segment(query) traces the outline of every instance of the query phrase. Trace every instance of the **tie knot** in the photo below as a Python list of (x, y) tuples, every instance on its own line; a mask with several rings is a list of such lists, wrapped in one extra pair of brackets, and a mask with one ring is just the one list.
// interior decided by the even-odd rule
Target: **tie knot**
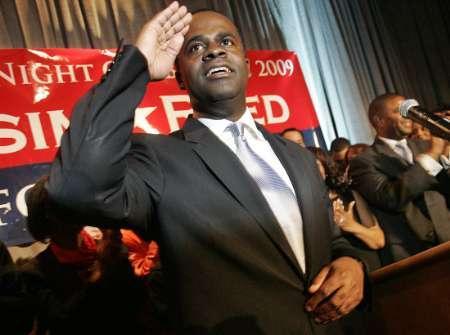
[(411, 152), (410, 148), (409, 148), (406, 140), (401, 140), (396, 143), (395, 146), (397, 149), (397, 154), (398, 154), (405, 160), (411, 164), (413, 160), (412, 152)]
[(406, 140), (401, 140), (397, 142), (396, 145), (397, 147), (401, 147), (403, 148), (407, 146), (407, 144)]
[(244, 139), (244, 129), (243, 124), (237, 123), (233, 123), (228, 126), (228, 128), (233, 136), (233, 137), (238, 138), (240, 137), (243, 141)]

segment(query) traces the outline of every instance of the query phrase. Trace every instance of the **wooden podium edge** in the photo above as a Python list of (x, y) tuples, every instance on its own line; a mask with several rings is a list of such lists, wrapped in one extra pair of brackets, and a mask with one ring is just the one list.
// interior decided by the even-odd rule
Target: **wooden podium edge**
[(376, 270), (370, 273), (371, 280), (375, 284), (377, 284), (388, 280), (394, 276), (397, 276), (410, 271), (417, 268), (429, 265), (430, 263), (434, 263), (446, 258), (450, 260), (450, 242), (446, 242), (437, 246), (392, 264), (386, 266)]

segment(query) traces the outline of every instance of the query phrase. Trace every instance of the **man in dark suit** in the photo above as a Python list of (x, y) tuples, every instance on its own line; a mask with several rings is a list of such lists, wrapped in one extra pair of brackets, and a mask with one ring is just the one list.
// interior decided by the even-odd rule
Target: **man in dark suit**
[[(321, 326), (344, 315), (361, 302), (364, 282), (363, 264), (354, 258), (358, 255), (345, 239), (332, 236), (328, 196), (311, 155), (295, 144), (272, 135), (254, 122), (245, 106), (245, 93), (248, 77), (248, 67), (242, 42), (236, 27), (226, 17), (211, 11), (201, 11), (192, 16), (174, 2), (143, 27), (135, 46), (126, 46), (104, 80), (79, 101), (73, 113), (70, 128), (63, 138), (60, 152), (53, 165), (48, 186), (50, 196), (57, 206), (74, 213), (95, 217), (100, 226), (102, 218), (137, 230), (149, 238), (156, 239), (161, 248), (161, 259), (168, 288), (173, 326), (181, 333), (204, 334), (311, 334), (339, 333), (336, 324)], [(176, 57), (180, 85), (189, 90), (194, 113), (181, 130), (168, 136), (150, 135), (131, 135), (134, 111), (144, 94), (149, 80), (161, 80), (170, 72)]]
[(406, 98), (396, 94), (384, 94), (374, 99), (371, 103), (369, 109), (369, 118), (377, 134), (375, 141), (372, 146), (350, 162), (350, 173), (354, 187), (360, 194), (366, 198), (377, 218), (386, 235), (387, 243), (381, 254), (382, 262), (386, 264), (399, 260), (424, 250), (439, 243), (450, 240), (450, 216), (448, 208), (450, 188), (450, 173), (447, 165), (441, 165), (441, 156), (444, 152), (446, 141), (435, 137), (429, 142), (418, 140), (407, 140), (407, 136), (412, 132), (413, 125), (411, 120), (403, 118), (399, 112), (399, 106)]

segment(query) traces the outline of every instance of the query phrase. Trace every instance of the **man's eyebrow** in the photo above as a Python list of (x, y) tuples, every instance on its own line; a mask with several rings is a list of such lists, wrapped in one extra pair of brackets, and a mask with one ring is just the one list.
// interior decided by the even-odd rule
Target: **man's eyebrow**
[(185, 45), (186, 45), (192, 42), (193, 41), (198, 40), (202, 40), (204, 39), (203, 35), (195, 35), (191, 37), (186, 41)]
[(224, 38), (225, 37), (231, 37), (236, 39), (239, 38), (239, 35), (235, 33), (227, 31), (228, 32), (221, 32), (217, 34), (217, 38), (220, 39)]
[[(219, 40), (225, 37), (229, 36), (236, 39), (240, 37), (239, 36), (237, 33), (226, 31), (222, 32), (220, 32), (216, 35), (215, 40), (219, 39)], [(187, 45), (193, 41), (194, 41), (198, 40), (203, 41), (207, 38), (203, 35), (199, 34), (191, 37), (185, 42), (185, 45)]]

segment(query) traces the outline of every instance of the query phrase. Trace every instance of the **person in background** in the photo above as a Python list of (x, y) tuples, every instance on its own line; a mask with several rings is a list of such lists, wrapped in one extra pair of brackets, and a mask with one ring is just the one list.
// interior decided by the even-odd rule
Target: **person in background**
[(303, 147), (306, 147), (303, 135), (301, 131), (295, 128), (287, 128), (281, 132), (281, 136), (286, 139), (294, 142)]
[(410, 135), (409, 136), (410, 139), (417, 139), (427, 141), (431, 141), (431, 134), (429, 130), (420, 124), (415, 122), (413, 122), (413, 129)]
[[(76, 216), (95, 217), (98, 225), (107, 224), (134, 229), (145, 238), (156, 240), (161, 250), (161, 262), (168, 288), (172, 323), (177, 332), (185, 334), (340, 334), (339, 323), (334, 322), (360, 304), (364, 294), (365, 266), (357, 250), (342, 236), (333, 234), (330, 218), (330, 205), (313, 157), (303, 148), (269, 132), (255, 123), (246, 105), (246, 89), (249, 76), (244, 46), (236, 26), (226, 17), (209, 9), (190, 15), (185, 7), (174, 2), (144, 26), (134, 46), (125, 46), (104, 78), (79, 101), (72, 114), (70, 127), (63, 136), (59, 153), (53, 163), (47, 188), (53, 203)], [(180, 86), (188, 90), (194, 112), (181, 129), (170, 136), (143, 134), (132, 135), (134, 112), (144, 95), (150, 80), (156, 81), (166, 78), (175, 63)]]
[(450, 171), (441, 160), (447, 144), (445, 140), (434, 137), (429, 141), (407, 139), (413, 128), (412, 121), (401, 116), (399, 106), (405, 99), (402, 95), (388, 93), (376, 97), (369, 106), (369, 119), (378, 134), (372, 146), (350, 162), (349, 176), (353, 179), (352, 187), (364, 197), (375, 215), (386, 235), (387, 246), (380, 253), (384, 265), (405, 258), (450, 239), (449, 201), (450, 197)]
[(350, 180), (352, 179), (348, 176), (349, 166), (350, 161), (361, 154), (362, 153), (368, 148), (371, 147), (367, 144), (363, 143), (356, 143), (358, 144), (350, 145), (350, 146), (347, 151), (344, 162), (341, 168), (345, 169), (344, 170), (344, 174), (343, 175), (346, 180)]
[(345, 159), (345, 161), (346, 166), (347, 168), (351, 160), (355, 158), (361, 154), (370, 147), (368, 144), (362, 143), (355, 143), (357, 144), (350, 145), (350, 146), (347, 151)]
[(330, 155), (332, 159), (337, 165), (341, 172), (343, 173), (345, 164), (345, 159), (347, 151), (351, 144), (349, 140), (345, 138), (341, 137), (338, 137), (331, 142), (330, 149)]
[(29, 231), (36, 240), (49, 242), (48, 247), (32, 259), (23, 260), (0, 277), (0, 311), (4, 308), (9, 311), (6, 315), (10, 315), (12, 311), (23, 309), (23, 313), (2, 323), (2, 329), (7, 329), (16, 334), (28, 334), (32, 328), (37, 334), (67, 335), (85, 333), (132, 334), (164, 334), (165, 328), (155, 314), (156, 307), (151, 298), (152, 294), (149, 282), (145, 276), (137, 277), (128, 259), (128, 253), (119, 230), (105, 229), (101, 233), (95, 232), (96, 240), (90, 235), (94, 230), (84, 230), (83, 225), (69, 224), (70, 217), (59, 211), (55, 211), (44, 186), (48, 178), (45, 176), (36, 182), (34, 186), (27, 191), (25, 198), (28, 210), (27, 222)]
[[(367, 207), (364, 200), (361, 196), (351, 189), (351, 181), (340, 174), (335, 162), (321, 148), (307, 147), (315, 155), (319, 170), (329, 190), (329, 197), (333, 204), (334, 223), (343, 231), (354, 236), (361, 241), (370, 249), (377, 250), (385, 247), (385, 238), (383, 230), (380, 227), (376, 218)], [(364, 151), (364, 145), (358, 144), (350, 147), (347, 153), (352, 158), (356, 157), (358, 150)], [(379, 266), (378, 257), (371, 256), (371, 271)]]

